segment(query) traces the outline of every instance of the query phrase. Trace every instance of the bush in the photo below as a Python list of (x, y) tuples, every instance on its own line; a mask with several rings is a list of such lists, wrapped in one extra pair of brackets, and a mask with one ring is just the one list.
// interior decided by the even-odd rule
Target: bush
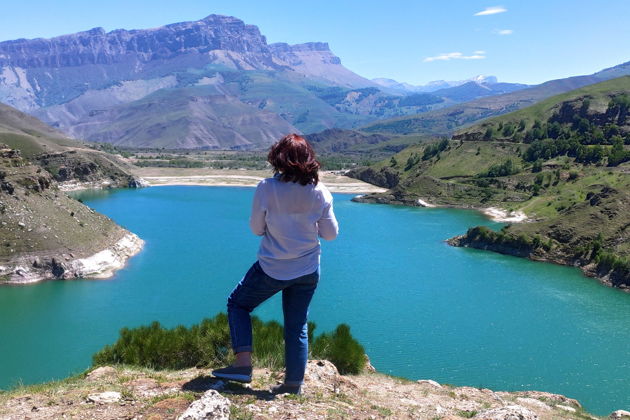
[(489, 177), (491, 178), (508, 176), (516, 174), (520, 171), (520, 168), (514, 163), (512, 159), (508, 159), (508, 160), (501, 164), (497, 164), (493, 165), (486, 171), (477, 174), (477, 177)]
[[(93, 355), (93, 365), (127, 364), (157, 369), (181, 369), (193, 367), (214, 367), (229, 364), (232, 358), (227, 315), (221, 313), (211, 319), (205, 319), (199, 323), (188, 328), (180, 326), (170, 329), (165, 328), (156, 320), (148, 326), (121, 329), (119, 339), (112, 345), (108, 345)], [(318, 359), (329, 359), (341, 373), (358, 373), (363, 369), (365, 362), (364, 348), (352, 337), (348, 325), (340, 324), (332, 334), (323, 334), (314, 339), (313, 334), (315, 324), (309, 322), (309, 343), (313, 343), (311, 347), (311, 357)], [(254, 344), (253, 356), (255, 365), (272, 369), (280, 369), (284, 364), (283, 326), (275, 321), (262, 322), (258, 317), (252, 317)]]
[(332, 334), (322, 334), (314, 341), (312, 352), (316, 357), (328, 360), (332, 362), (342, 374), (357, 374), (363, 370), (366, 361), (364, 347), (353, 338), (350, 332), (350, 327), (346, 324), (340, 324)]

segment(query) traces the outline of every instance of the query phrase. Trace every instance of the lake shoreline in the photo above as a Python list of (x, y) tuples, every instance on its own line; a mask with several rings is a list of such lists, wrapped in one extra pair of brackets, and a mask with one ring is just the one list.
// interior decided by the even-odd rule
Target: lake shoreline
[(36, 255), (26, 254), (15, 258), (4, 265), (0, 266), (0, 276), (8, 279), (0, 283), (0, 285), (29, 285), (48, 280), (65, 280), (77, 278), (92, 279), (105, 279), (113, 277), (118, 270), (124, 268), (130, 258), (139, 253), (144, 245), (144, 241), (133, 233), (126, 231), (122, 237), (112, 244), (100, 251), (82, 258), (77, 258), (73, 253), (65, 252), (56, 252), (40, 253)]
[[(447, 243), (452, 246), (473, 248), (527, 259), (533, 261), (550, 263), (563, 266), (579, 268), (584, 276), (595, 279), (602, 285), (625, 292), (630, 294), (630, 288), (616, 286), (610, 277), (610, 273), (600, 273), (595, 263), (581, 264), (565, 255), (555, 255), (551, 253), (531, 253), (526, 255), (515, 249), (505, 246), (492, 246), (486, 243), (464, 242), (465, 234), (446, 239)], [(473, 210), (479, 211), (490, 220), (501, 223), (526, 223), (533, 220), (526, 217), (525, 212), (519, 211), (514, 212), (495, 207), (478, 207), (470, 205), (438, 204), (433, 204), (423, 199), (413, 199), (401, 196), (392, 196), (388, 197), (365, 195), (361, 195), (353, 198), (354, 202), (373, 204), (401, 205), (412, 207), (435, 208), (447, 208)]]
[[(255, 187), (260, 181), (273, 175), (270, 170), (238, 170), (199, 168), (139, 168), (133, 173), (146, 182), (146, 186), (206, 186), (229, 187)], [(353, 194), (385, 193), (386, 189), (352, 178), (345, 176), (345, 171), (320, 171), (320, 180), (332, 193)]]

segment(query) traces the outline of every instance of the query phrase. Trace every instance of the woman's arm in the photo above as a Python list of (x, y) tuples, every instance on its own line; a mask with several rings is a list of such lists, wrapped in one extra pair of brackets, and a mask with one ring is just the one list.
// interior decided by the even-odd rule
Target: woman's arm
[(317, 223), (319, 236), (326, 240), (333, 240), (337, 237), (338, 233), (338, 223), (334, 214), (332, 202), (332, 196), (331, 201), (327, 203), (323, 211), (322, 216)]
[(264, 203), (264, 194), (262, 186), (264, 181), (261, 181), (258, 185), (255, 192), (254, 196), (250, 218), (249, 222), (251, 231), (256, 235), (261, 236), (265, 234), (266, 230), (266, 209)]

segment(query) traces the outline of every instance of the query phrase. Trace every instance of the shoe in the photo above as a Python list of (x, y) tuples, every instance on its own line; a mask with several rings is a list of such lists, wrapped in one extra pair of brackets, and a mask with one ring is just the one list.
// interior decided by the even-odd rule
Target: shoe
[(244, 383), (250, 383), (252, 379), (252, 366), (245, 366), (239, 367), (233, 366), (229, 366), (229, 367), (218, 369), (212, 371), (212, 375), (218, 378), (239, 382)]
[(273, 394), (293, 394), (300, 395), (301, 393), (301, 385), (294, 385), (280, 384), (278, 385), (272, 386), (270, 390)]

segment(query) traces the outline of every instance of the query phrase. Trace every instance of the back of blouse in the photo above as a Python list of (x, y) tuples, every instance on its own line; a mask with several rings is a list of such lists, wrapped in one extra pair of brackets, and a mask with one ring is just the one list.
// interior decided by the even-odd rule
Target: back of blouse
[(280, 280), (288, 280), (312, 273), (319, 268), (320, 246), (318, 236), (328, 240), (335, 239), (338, 233), (338, 224), (333, 211), (333, 197), (323, 183), (302, 185), (295, 183), (282, 181), (277, 177), (265, 179), (258, 184), (254, 197), (249, 225), (256, 235), (263, 236), (258, 253), (258, 260), (264, 272), (271, 277)]

